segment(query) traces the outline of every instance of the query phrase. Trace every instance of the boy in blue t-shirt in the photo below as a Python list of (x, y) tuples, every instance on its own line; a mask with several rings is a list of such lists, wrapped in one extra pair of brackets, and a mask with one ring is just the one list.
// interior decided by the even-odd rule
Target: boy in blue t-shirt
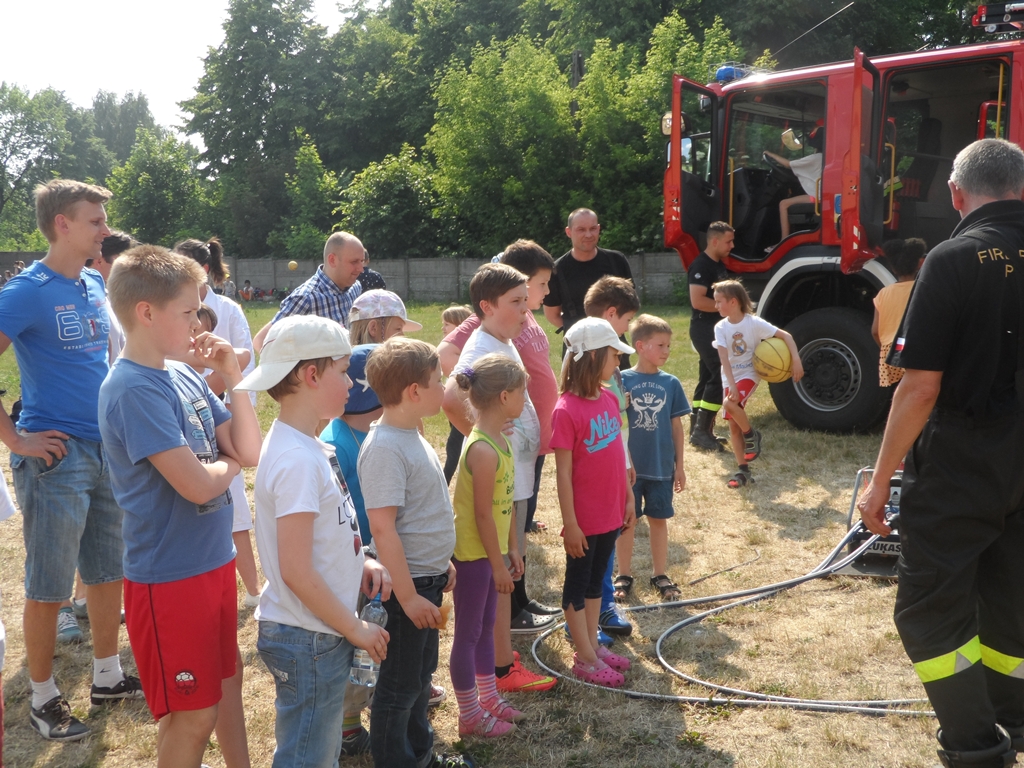
[[(673, 515), (672, 495), (685, 489), (684, 453), (685, 433), (681, 420), (691, 409), (679, 380), (674, 376), (659, 370), (668, 360), (672, 331), (666, 320), (642, 313), (631, 324), (631, 338), (638, 357), (636, 367), (622, 372), (623, 387), (629, 395), (629, 447), (636, 473), (636, 481), (633, 488), (637, 519), (646, 515), (649, 524), (653, 574), (650, 584), (657, 588), (665, 601), (678, 600), (682, 594), (667, 575), (668, 521)], [(631, 563), (634, 541), (634, 529), (628, 529), (618, 538), (617, 547), (620, 576), (631, 576)]]
[(156, 246), (139, 246), (122, 255), (111, 269), (109, 300), (124, 329), (127, 344), (99, 390), (99, 421), (115, 497), (124, 511), (124, 584), (127, 628), (148, 706), (160, 725), (157, 750), (160, 763), (173, 754), (177, 764), (199, 767), (209, 737), (216, 725), (219, 745), (227, 765), (249, 765), (241, 697), (242, 665), (237, 645), (237, 602), (232, 531), (233, 507), (228, 487), (241, 466), (254, 466), (259, 459), (260, 431), (249, 397), (232, 398), (233, 413), (211, 392), (200, 375), (184, 363), (172, 362), (191, 353), (206, 367), (220, 373), (231, 391), (243, 376), (230, 343), (199, 329), (200, 287), (207, 279), (198, 263)]

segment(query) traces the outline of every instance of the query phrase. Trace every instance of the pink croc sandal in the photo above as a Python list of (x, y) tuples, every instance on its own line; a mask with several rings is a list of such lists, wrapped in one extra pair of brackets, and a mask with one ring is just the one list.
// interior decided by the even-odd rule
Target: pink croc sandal
[(611, 668), (619, 672), (624, 672), (629, 670), (631, 666), (631, 662), (626, 658), (609, 650), (606, 646), (599, 646), (596, 654), (598, 658)]
[(599, 659), (595, 665), (589, 665), (579, 659), (578, 654), (573, 653), (574, 665), (571, 673), (576, 677), (585, 682), (605, 687), (614, 688), (621, 687), (625, 682), (624, 676)]

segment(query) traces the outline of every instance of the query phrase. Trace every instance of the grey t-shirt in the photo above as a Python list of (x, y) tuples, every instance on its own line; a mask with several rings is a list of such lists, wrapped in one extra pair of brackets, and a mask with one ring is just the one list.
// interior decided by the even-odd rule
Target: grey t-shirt
[[(377, 423), (372, 425), (359, 453), (357, 469), (366, 509), (397, 506), (396, 529), (404, 549), (411, 577), (439, 575), (446, 572), (455, 547), (454, 514), (442, 468), (434, 449), (415, 429), (401, 429)], [(370, 545), (371, 552), (376, 556), (376, 539)]]

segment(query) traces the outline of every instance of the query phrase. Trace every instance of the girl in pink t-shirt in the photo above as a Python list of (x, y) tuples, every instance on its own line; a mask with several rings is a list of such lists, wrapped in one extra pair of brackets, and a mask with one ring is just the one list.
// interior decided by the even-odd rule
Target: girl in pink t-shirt
[(566, 566), (562, 603), (567, 625), (576, 645), (572, 673), (584, 681), (615, 688), (626, 682), (622, 673), (630, 668), (629, 660), (598, 644), (597, 637), (603, 578), (620, 529), (632, 527), (636, 519), (630, 510), (624, 516), (628, 487), (618, 399), (601, 385), (610, 378), (618, 364), (618, 353), (632, 354), (633, 350), (618, 339), (611, 325), (602, 318), (587, 318), (576, 323), (566, 335), (567, 352), (561, 372), (561, 394), (554, 408), (551, 444), (555, 454), (558, 497), (562, 516)]

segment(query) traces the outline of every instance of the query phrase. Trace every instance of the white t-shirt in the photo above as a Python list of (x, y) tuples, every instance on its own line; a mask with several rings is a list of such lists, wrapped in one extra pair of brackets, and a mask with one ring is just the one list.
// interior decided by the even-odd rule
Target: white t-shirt
[(312, 565), (342, 605), (355, 615), (364, 559), (355, 510), (346, 484), (337, 463), (334, 448), (287, 425), (275, 420), (263, 444), (255, 481), (256, 539), (260, 560), (267, 582), (262, 591), (255, 618), (297, 627), (313, 632), (340, 634), (311, 612), (286, 585), (281, 575), (278, 550), (277, 519), (295, 513), (314, 513)]
[(118, 358), (125, 345), (126, 339), (122, 327), (113, 310), (108, 297), (107, 302), (107, 310), (109, 325), (108, 348), (108, 356), (109, 364), (113, 365), (114, 361)]
[[(518, 501), (528, 499), (533, 495), (534, 477), (536, 460), (540, 446), (540, 423), (534, 406), (527, 391), (525, 395), (525, 404), (522, 414), (514, 423), (514, 431), (511, 439), (515, 468), (514, 491), (513, 500)], [(475, 329), (468, 339), (453, 370), (453, 375), (472, 367), (472, 363), (484, 355), (497, 352), (522, 364), (521, 356), (511, 341), (503, 342), (486, 332), (482, 326)]]
[[(230, 342), (233, 347), (249, 349), (250, 359), (242, 371), (243, 377), (256, 368), (256, 359), (250, 330), (242, 308), (235, 302), (209, 290), (203, 301), (213, 310), (219, 320), (212, 333)], [(252, 529), (252, 515), (245, 489), (244, 475), (240, 472), (232, 480), (230, 490), (235, 506), (233, 533)], [(255, 408), (257, 400), (257, 392), (248, 392), (250, 399)], [(226, 395), (225, 402), (230, 404), (230, 395)]]
[[(715, 325), (715, 338), (712, 345), (717, 349), (724, 348), (727, 352), (734, 380), (749, 379), (755, 382), (760, 380), (753, 366), (753, 353), (758, 343), (765, 339), (773, 337), (778, 330), (775, 326), (759, 317), (747, 314), (739, 323), (733, 324), (725, 317)], [(722, 380), (724, 386), (728, 387), (728, 380), (723, 368)]]
[(818, 195), (817, 184), (822, 175), (822, 157), (820, 152), (791, 160), (789, 165), (799, 181), (806, 194), (813, 197)]

